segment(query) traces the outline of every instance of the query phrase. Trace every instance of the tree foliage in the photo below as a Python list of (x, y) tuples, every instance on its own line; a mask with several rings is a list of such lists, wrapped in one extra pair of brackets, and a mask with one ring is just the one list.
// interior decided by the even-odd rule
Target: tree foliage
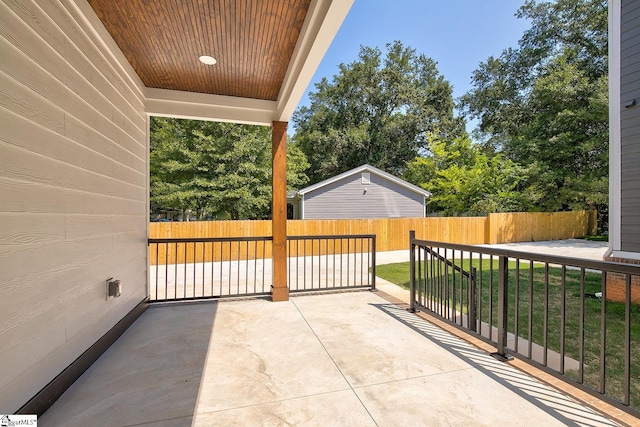
[[(189, 210), (197, 214), (200, 219), (207, 217), (238, 219), (255, 219), (268, 217), (270, 213), (271, 197), (271, 131), (267, 127), (155, 117), (151, 123), (151, 148), (150, 159), (152, 212), (166, 209)], [(307, 181), (304, 171), (308, 166), (303, 153), (293, 145), (289, 145), (287, 152), (288, 168), (287, 174), (288, 184), (295, 187), (305, 185)]]
[(461, 105), (468, 117), (480, 119), (479, 136), (489, 151), (499, 153), (527, 170), (527, 178), (522, 187), (531, 203), (529, 209), (546, 210), (579, 209), (594, 205), (603, 208), (607, 203), (608, 148), (607, 2), (603, 0), (563, 0), (538, 2), (527, 0), (519, 10), (517, 16), (531, 20), (531, 28), (524, 33), (518, 48), (505, 50), (498, 58), (490, 57), (472, 74), (473, 89), (461, 98)]
[(429, 137), (451, 138), (459, 135), (463, 129), (462, 121), (453, 115), (452, 87), (439, 73), (433, 60), (397, 42), (387, 44), (385, 56), (379, 48), (361, 47), (357, 60), (350, 64), (340, 64), (338, 73), (331, 82), (325, 78), (316, 84), (316, 91), (310, 94), (310, 107), (300, 107), (294, 114), (293, 121), (296, 127), (295, 141), (306, 155), (311, 165), (309, 175), (313, 183), (366, 163), (398, 175), (406, 169), (406, 164), (427, 147)]
[(525, 171), (511, 160), (500, 154), (491, 156), (487, 155), (479, 145), (473, 143), (466, 135), (449, 142), (433, 139), (430, 144), (430, 153), (426, 156), (417, 158), (409, 164), (403, 178), (431, 192), (432, 196), (427, 201), (429, 211), (449, 215), (482, 215), (493, 212), (508, 212), (524, 210), (527, 204), (526, 198), (519, 190)]

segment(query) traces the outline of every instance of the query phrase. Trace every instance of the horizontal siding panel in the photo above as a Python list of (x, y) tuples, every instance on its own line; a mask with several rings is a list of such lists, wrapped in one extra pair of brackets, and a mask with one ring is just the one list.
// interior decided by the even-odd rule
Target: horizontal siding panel
[(89, 149), (100, 153), (106, 157), (116, 160), (123, 165), (132, 169), (146, 176), (145, 169), (146, 148), (135, 146), (133, 150), (125, 144), (117, 142), (108, 138), (101, 133), (75, 118), (70, 116), (66, 116), (65, 124), (66, 136), (71, 139), (80, 143)]
[[(633, 120), (628, 120), (634, 118), (634, 115), (630, 114), (624, 114), (624, 121), (621, 127), (621, 134), (623, 138), (633, 136), (640, 135), (640, 124), (637, 119)], [(628, 146), (628, 141), (626, 141)]]
[[(136, 136), (142, 141), (146, 141), (146, 134), (147, 124), (146, 117), (138, 118), (135, 122), (131, 120), (131, 115), (116, 108), (113, 109), (112, 117), (113, 123), (130, 135)], [(142, 149), (146, 151), (146, 145), (142, 145)]]
[(636, 9), (640, 9), (640, 4), (635, 0), (622, 0), (621, 4), (622, 14), (623, 16), (632, 12), (636, 10)]
[(621, 107), (629, 111), (634, 111), (631, 109), (626, 108), (626, 102), (631, 99), (638, 98), (638, 83), (640, 79), (635, 72), (637, 68), (637, 63), (634, 64), (630, 64), (625, 70), (625, 74), (621, 75)]
[[(634, 106), (627, 108), (623, 106), (623, 108), (621, 112), (621, 116), (622, 120), (632, 120), (632, 124), (626, 123), (624, 125), (624, 129), (628, 128), (631, 125), (637, 125), (637, 123), (633, 123), (633, 121), (640, 117), (640, 109), (638, 106)], [(636, 99), (632, 96), (628, 96), (624, 99), (623, 104), (631, 100)], [(637, 87), (634, 87), (634, 91), (638, 89)]]
[[(52, 79), (47, 71), (34, 63), (31, 59), (0, 36), (0, 53), (3, 59), (0, 63), (0, 69), (10, 78), (15, 80), (49, 102), (69, 113), (64, 107), (66, 98), (75, 96), (72, 92), (57, 81), (51, 81)], [(86, 108), (81, 105), (80, 108)], [(41, 84), (44, 82), (48, 84)]]
[(632, 242), (627, 242), (623, 241), (622, 243), (621, 241), (621, 250), (624, 251), (631, 252), (640, 253), (640, 243)]
[[(633, 145), (630, 140), (632, 138), (627, 138), (627, 143), (621, 150), (623, 159), (627, 156), (634, 158), (639, 154), (640, 154), (640, 145)], [(628, 161), (632, 163), (636, 161), (634, 160), (630, 160)]]
[(66, 238), (72, 239), (93, 236), (98, 236), (106, 234), (112, 234), (117, 236), (122, 233), (127, 233), (128, 238), (131, 232), (137, 233), (137, 239), (146, 240), (146, 228), (147, 220), (146, 216), (140, 215), (76, 215), (64, 217), (64, 230)]
[(640, 171), (636, 167), (632, 168), (627, 165), (626, 164), (622, 171), (621, 178), (622, 186), (623, 190), (629, 188), (640, 187)]
[(621, 208), (621, 218), (625, 218), (620, 220), (623, 221), (630, 224), (636, 222), (637, 212), (640, 207), (640, 206), (626, 206)]
[[(113, 113), (118, 112), (127, 118), (120, 127), (124, 132), (137, 138), (142, 137), (146, 134), (145, 123), (146, 123), (145, 116), (128, 103), (126, 99), (119, 95), (116, 89), (102, 73), (102, 70), (91, 64), (83, 54), (76, 46), (68, 42), (65, 59), (68, 61), (69, 65), (80, 74), (86, 77), (87, 82), (93, 87), (100, 87), (100, 96), (111, 105), (116, 105), (118, 108), (111, 108), (110, 117), (114, 119)], [(103, 66), (107, 67), (107, 63)]]
[(146, 196), (146, 190), (142, 187), (117, 180), (108, 176), (100, 175), (78, 167), (15, 147), (0, 141), (0, 158), (4, 159), (0, 165), (0, 175), (12, 179), (30, 181), (54, 187), (69, 188), (87, 192), (133, 200), (144, 200)]
[[(146, 283), (146, 250), (137, 249), (126, 252), (105, 251), (101, 254), (86, 258), (76, 257), (73, 261), (63, 265), (54, 265), (53, 268), (44, 269), (45, 265), (37, 271), (35, 269), (25, 270), (21, 274), (3, 282), (3, 286), (0, 290), (0, 295), (3, 299), (1, 304), (7, 304), (12, 313), (20, 307), (32, 306), (28, 313), (24, 314), (20, 321), (2, 323), (0, 333), (9, 336), (9, 331), (17, 330), (16, 336), (25, 335), (26, 331), (22, 327), (30, 318), (36, 318), (43, 313), (59, 311), (64, 315), (69, 315), (62, 310), (67, 304), (69, 311), (87, 313), (83, 305), (74, 306), (77, 296), (91, 294), (96, 303), (105, 305), (106, 279), (113, 277), (122, 279), (128, 296), (140, 292), (134, 296), (140, 302), (144, 297), (145, 286), (139, 286)], [(6, 344), (3, 351), (8, 347), (8, 341), (2, 341)]]
[[(630, 190), (628, 191), (624, 191), (622, 197), (624, 199), (621, 205), (623, 209), (623, 214), (625, 212), (629, 215), (634, 215), (633, 209), (640, 210), (640, 197), (638, 196), (636, 191)], [(624, 211), (626, 209), (630, 209), (630, 211)]]
[(626, 225), (630, 225), (634, 226), (634, 230), (627, 229), (628, 233), (629, 231), (640, 232), (640, 228), (638, 228), (636, 224), (640, 223), (640, 219), (632, 213), (629, 214), (628, 212), (634, 209), (638, 210), (638, 206), (631, 207), (626, 207), (626, 215), (624, 207), (623, 212), (621, 216), (621, 224)]
[(133, 130), (144, 135), (146, 131), (144, 109), (144, 104), (141, 93), (135, 94), (136, 85), (124, 83), (128, 79), (117, 73), (112, 63), (107, 60), (103, 54), (97, 52), (93, 43), (82, 38), (75, 38), (76, 44), (72, 44), (70, 39), (65, 37), (58, 26), (41, 8), (42, 7), (54, 15), (63, 27), (76, 26), (76, 34), (80, 34), (81, 30), (75, 21), (61, 14), (48, 2), (40, 2), (36, 6), (34, 3), (30, 9), (26, 9), (25, 4), (34, 2), (12, 0), (6, 5), (26, 24), (82, 75), (94, 86), (101, 86), (100, 93), (112, 103), (119, 105), (118, 112), (127, 119), (128, 123), (122, 122), (121, 126), (126, 131)]
[[(640, 253), (640, 233), (627, 233), (623, 224), (621, 231), (621, 250), (624, 251), (635, 252)], [(633, 229), (637, 231), (636, 227)]]
[(624, 49), (638, 42), (637, 36), (639, 32), (637, 28), (640, 28), (640, 16), (638, 16), (638, 9), (628, 9), (622, 12), (621, 19), (621, 41), (622, 43), (621, 48)]
[[(96, 65), (109, 84), (113, 85), (122, 97), (144, 118), (144, 104), (143, 93), (144, 85), (117, 46), (89, 4), (76, 4), (75, 0), (62, 0), (64, 10), (59, 8), (57, 2), (53, 3), (50, 1), (38, 4), (57, 25), (64, 29), (70, 35), (67, 40), (75, 45), (86, 57), (88, 61)], [(84, 17), (78, 14), (77, 6), (82, 6), (91, 16)], [(108, 54), (102, 51), (103, 42), (110, 49), (115, 51)], [(95, 24), (95, 28), (90, 26)]]
[(46, 214), (42, 215), (23, 213), (17, 214), (0, 212), (0, 240), (0, 247), (4, 248), (40, 243), (49, 243), (54, 241), (58, 241), (65, 238), (65, 217), (62, 215), (54, 215)]
[(113, 247), (113, 240), (110, 234), (77, 239), (65, 239), (45, 243), (29, 244), (0, 248), (0, 262), (3, 266), (0, 276), (0, 282), (7, 281), (12, 278), (31, 268), (46, 271), (68, 265), (71, 260), (82, 260), (86, 263), (88, 259), (111, 252)]
[[(47, 14), (34, 4), (33, 0), (5, 0), (3, 7), (9, 8), (14, 14), (34, 31), (49, 47), (60, 55), (64, 57), (65, 47), (65, 35), (55, 23), (51, 19)], [(9, 13), (5, 9), (0, 13)]]
[(2, 203), (1, 211), (11, 213), (57, 213), (86, 215), (101, 214), (108, 212), (122, 212), (126, 213), (137, 212), (144, 212), (146, 208), (146, 201), (125, 199), (118, 197), (112, 197), (70, 189), (58, 188), (28, 181), (8, 179), (0, 176), (0, 199)]
[[(56, 375), (52, 376), (52, 372), (60, 372), (68, 365), (67, 361), (69, 357), (67, 353), (68, 345), (69, 341), (66, 341), (64, 346), (59, 346), (46, 355), (46, 363), (39, 363), (33, 364), (27, 369), (18, 371), (19, 375), (5, 387), (0, 389), (0, 402), (7, 402), (6, 405), (10, 402), (16, 402), (15, 396), (32, 396), (34, 387), (40, 386), (39, 389), (50, 382)], [(24, 402), (18, 401), (18, 405), (22, 405)]]
[[(120, 233), (116, 233), (112, 234), (112, 243), (114, 251), (120, 253), (131, 252), (137, 249), (146, 254), (147, 250), (148, 241), (145, 227), (144, 229), (140, 229), (133, 231), (127, 231)], [(144, 218), (145, 222), (147, 218), (141, 216), (139, 220)]]
[[(117, 177), (123, 183), (130, 185), (135, 185), (142, 188), (146, 185), (146, 176), (139, 171), (126, 167), (115, 158), (110, 158), (89, 149), (64, 136), (52, 132), (36, 123), (26, 120), (14, 115), (8, 111), (0, 108), (0, 121), (11, 125), (0, 128), (0, 140), (10, 145), (57, 160), (95, 174)], [(42, 144), (43, 139), (48, 143)]]
[[(638, 83), (637, 83), (639, 79), (638, 75), (634, 71), (635, 65), (629, 65), (623, 70), (621, 70), (621, 80), (620, 78), (621, 86), (621, 94), (627, 94), (631, 91), (637, 90)], [(622, 100), (624, 103), (624, 96)]]
[(624, 57), (627, 56), (631, 56), (635, 55), (640, 52), (640, 42), (634, 39), (627, 38), (621, 40), (621, 64)]
[[(5, 346), (0, 354), (0, 363), (4, 366), (13, 366), (16, 370), (0, 375), (0, 384), (9, 384), (22, 377), (19, 373), (26, 372), (28, 376), (35, 364), (44, 357), (59, 352), (63, 343), (67, 347), (79, 330), (85, 331), (81, 344), (65, 351), (68, 360), (69, 356), (81, 352), (94, 342), (92, 328), (94, 323), (86, 321), (85, 312), (102, 313), (105, 302), (106, 283), (102, 279), (96, 280), (96, 271), (92, 271), (85, 265), (73, 265), (63, 269), (58, 269), (38, 275), (36, 279), (26, 280), (22, 279), (19, 283), (34, 283), (38, 287), (33, 289), (21, 289), (21, 299), (13, 299), (22, 307), (35, 307), (38, 311), (30, 310), (31, 316), (20, 315), (19, 322), (6, 322), (13, 325), (11, 329), (0, 331), (0, 340), (4, 343), (13, 343), (11, 348)], [(114, 275), (114, 270), (108, 266), (118, 264), (124, 267), (117, 272), (123, 277), (146, 281), (146, 272), (140, 269), (146, 264), (146, 259), (137, 253), (110, 254), (92, 259), (96, 266), (106, 266), (97, 274), (105, 279)], [(127, 287), (125, 292), (136, 293), (135, 299), (141, 300), (146, 293), (143, 286), (134, 286), (133, 280), (124, 282)], [(43, 374), (36, 373), (31, 376), (31, 384), (36, 379), (44, 385), (54, 377), (48, 378)], [(108, 303), (124, 306), (117, 311), (124, 314), (128, 312), (124, 299), (112, 300)], [(99, 332), (100, 336), (116, 323), (103, 322)], [(68, 365), (67, 361), (52, 372), (58, 372)], [(91, 305), (83, 310), (78, 310), (78, 306)], [(8, 283), (10, 288), (14, 288), (14, 283)], [(31, 331), (43, 331), (35, 334)], [(138, 270), (133, 274), (133, 268)]]
[(640, 16), (639, 9), (629, 9), (624, 11), (624, 13), (621, 17), (622, 38), (634, 37), (638, 33), (636, 28), (640, 27)]
[(637, 104), (640, 97), (640, 79), (635, 79), (622, 87), (621, 85), (621, 100), (620, 107), (622, 116), (635, 116), (635, 110), (639, 107), (635, 106), (628, 107), (628, 105), (634, 101), (635, 99)]
[(622, 160), (622, 164), (631, 166), (632, 164), (640, 162), (640, 147), (635, 147), (638, 148), (634, 151), (630, 150), (627, 150), (630, 152), (624, 152), (623, 150)]
[(623, 223), (627, 225), (632, 225), (638, 227), (640, 227), (640, 216), (632, 215), (622, 215), (621, 218), (621, 223)]
[[(11, 15), (0, 28), (0, 35), (10, 41), (12, 45), (33, 61), (36, 65), (46, 69), (48, 73), (81, 98), (90, 99), (92, 107), (110, 120), (112, 109), (111, 105), (94, 86), (88, 83), (86, 79), (67, 63), (64, 57), (60, 55), (44, 43), (42, 39), (10, 11), (0, 6), (0, 13), (5, 13)], [(13, 35), (20, 34), (19, 38)]]
[(631, 73), (638, 62), (640, 62), (640, 48), (635, 52), (625, 52), (625, 56), (621, 58), (621, 77), (626, 77), (628, 73)]
[[(13, 367), (0, 376), (0, 389), (5, 389), (22, 373), (43, 359), (49, 354), (51, 350), (63, 345), (66, 340), (64, 314), (57, 315), (50, 313), (46, 313), (35, 319), (25, 320), (20, 312), (19, 320), (23, 323), (23, 331), (12, 334), (0, 332), (0, 338), (3, 343), (12, 343), (0, 355), (0, 365)], [(6, 314), (4, 321), (10, 324), (16, 322), (12, 314)], [(23, 307), (29, 307), (33, 304), (28, 303)]]
[(637, 23), (633, 24), (629, 24), (633, 21), (640, 19), (640, 8), (634, 5), (635, 2), (630, 2), (627, 0), (623, 0), (621, 7), (621, 23), (626, 26), (640, 26), (640, 24)]
[[(43, 97), (53, 102), (69, 115), (73, 116), (107, 137), (129, 147), (143, 159), (146, 155), (146, 141), (138, 140), (127, 134), (112, 121), (113, 108), (110, 104), (106, 107), (108, 116), (104, 116), (94, 108), (93, 100), (89, 101), (82, 98), (71, 89), (59, 81), (52, 78), (48, 71), (35, 63), (27, 56), (10, 45), (4, 39), (0, 37), (0, 51), (6, 60), (0, 63), (0, 68), (9, 76)], [(42, 82), (48, 82), (44, 86)]]
[[(0, 109), (4, 108), (11, 111), (15, 114), (37, 123), (42, 127), (59, 134), (64, 134), (65, 130), (65, 115), (64, 111), (49, 101), (8, 76), (4, 73), (0, 71)], [(0, 123), (6, 124), (2, 126), (7, 128), (11, 118), (5, 116), (0, 118)]]
[[(116, 323), (111, 323), (114, 316), (103, 310), (106, 303), (116, 312), (116, 322), (130, 311), (126, 304), (127, 300), (122, 298), (106, 300), (106, 279), (113, 277), (121, 280), (122, 292), (130, 300), (141, 302), (147, 295), (146, 281), (147, 277), (145, 251), (128, 252), (129, 257), (120, 264), (121, 268), (112, 267), (103, 271), (104, 281), (97, 281), (93, 287), (85, 287), (86, 293), (78, 296), (75, 301), (69, 301), (67, 306), (66, 329), (69, 336), (85, 336), (90, 337), (95, 334), (95, 326), (86, 322), (86, 313), (97, 313), (101, 318), (95, 319), (95, 324), (100, 326), (100, 336), (108, 331)], [(76, 305), (83, 305), (84, 313), (73, 309)], [(114, 261), (110, 261), (109, 265), (114, 265)], [(93, 344), (88, 338), (87, 344)]]
[[(11, 303), (18, 309), (12, 310), (2, 306), (6, 327), (0, 330), (0, 339), (4, 343), (11, 343), (11, 347), (5, 345), (0, 356), (0, 361), (9, 363), (1, 366), (11, 366), (17, 368), (0, 376), (0, 384), (10, 382), (22, 372), (30, 372), (30, 367), (63, 343), (67, 346), (80, 332), (86, 336), (81, 347), (73, 352), (74, 358), (95, 341), (95, 324), (101, 325), (97, 335), (101, 336), (123, 315), (128, 311), (126, 301), (132, 298), (136, 301), (142, 300), (146, 294), (146, 287), (142, 286), (146, 281), (146, 259), (139, 247), (137, 251), (118, 254), (106, 254), (87, 260), (39, 274), (37, 280), (19, 280), (19, 293), (13, 292), (11, 299), (2, 299)], [(107, 277), (117, 277), (123, 279), (123, 291), (130, 297), (107, 302), (105, 296)], [(105, 304), (124, 306), (118, 312), (118, 317), (110, 316), (104, 309)], [(43, 378), (37, 375), (34, 379), (45, 385), (51, 378)], [(49, 339), (42, 339), (39, 333), (35, 334), (31, 331), (43, 331)], [(62, 337), (62, 341), (51, 342), (51, 337)], [(92, 313), (91, 323), (87, 321), (86, 313)], [(30, 308), (27, 314), (24, 313), (24, 307)], [(13, 289), (12, 283), (8, 283), (8, 288)], [(23, 284), (33, 285), (28, 287)]]

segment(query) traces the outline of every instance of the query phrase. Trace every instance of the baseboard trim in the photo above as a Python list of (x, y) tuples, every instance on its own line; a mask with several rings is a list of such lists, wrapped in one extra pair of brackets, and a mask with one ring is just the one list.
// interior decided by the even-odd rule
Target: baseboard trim
[(40, 416), (55, 403), (55, 402), (98, 358), (132, 325), (149, 306), (148, 299), (146, 299), (141, 302), (97, 341), (33, 397), (16, 412), (16, 414), (35, 414)]

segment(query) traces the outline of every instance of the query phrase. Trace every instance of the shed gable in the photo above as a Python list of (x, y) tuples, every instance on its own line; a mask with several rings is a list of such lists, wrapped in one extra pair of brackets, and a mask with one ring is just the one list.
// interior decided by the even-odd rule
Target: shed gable
[[(363, 173), (350, 175), (304, 194), (303, 207), (303, 219), (343, 219), (366, 218), (405, 217), (424, 217), (424, 196), (374, 173), (364, 172)], [(364, 173), (369, 173), (369, 184), (365, 181)]]

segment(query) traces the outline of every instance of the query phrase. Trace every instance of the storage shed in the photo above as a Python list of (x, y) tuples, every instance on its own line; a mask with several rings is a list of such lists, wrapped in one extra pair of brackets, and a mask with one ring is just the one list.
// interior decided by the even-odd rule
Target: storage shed
[(425, 200), (432, 194), (425, 190), (368, 164), (366, 164), (310, 186), (289, 195), (290, 215), (293, 219), (342, 219), (365, 218), (425, 217)]

